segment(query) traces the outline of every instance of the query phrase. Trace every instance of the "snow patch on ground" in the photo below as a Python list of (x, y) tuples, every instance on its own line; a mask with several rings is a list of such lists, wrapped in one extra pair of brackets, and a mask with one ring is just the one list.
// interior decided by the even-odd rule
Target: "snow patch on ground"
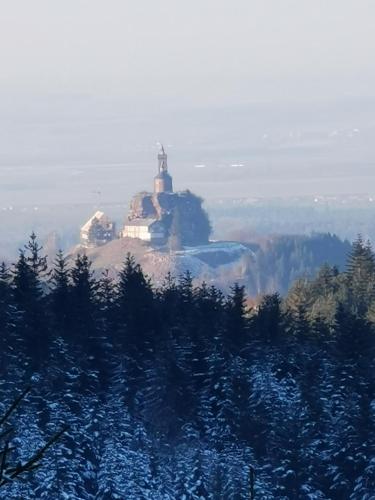
[(206, 245), (202, 245), (193, 247), (185, 247), (185, 249), (174, 253), (178, 255), (198, 255), (202, 253), (213, 252), (217, 252), (242, 253), (251, 251), (245, 246), (241, 243), (237, 242), (223, 241), (216, 241), (210, 243)]

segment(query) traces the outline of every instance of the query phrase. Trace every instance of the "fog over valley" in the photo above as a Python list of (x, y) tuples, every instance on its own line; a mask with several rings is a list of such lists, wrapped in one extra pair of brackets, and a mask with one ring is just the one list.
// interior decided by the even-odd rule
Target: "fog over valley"
[[(3, 225), (11, 228), (9, 240), (1, 244), (6, 252), (14, 251), (32, 229), (40, 232), (42, 237), (55, 230), (70, 244), (77, 238), (78, 228), (96, 207), (104, 207), (111, 217), (121, 222), (134, 192), (150, 189), (156, 166), (157, 142), (163, 141), (168, 151), (170, 169), (178, 189), (189, 189), (203, 197), (208, 205), (229, 204), (238, 199), (265, 201), (276, 198), (284, 201), (300, 198), (312, 203), (320, 197), (341, 199), (353, 195), (367, 202), (371, 210), (371, 198), (375, 196), (375, 156), (373, 147), (375, 100), (350, 98), (330, 101), (275, 103), (246, 103), (242, 105), (171, 110), (139, 107), (122, 100), (108, 100), (85, 96), (47, 96), (32, 102), (4, 102), (0, 122), (0, 186), (1, 204), (0, 219)], [(310, 231), (322, 229), (318, 225)]]

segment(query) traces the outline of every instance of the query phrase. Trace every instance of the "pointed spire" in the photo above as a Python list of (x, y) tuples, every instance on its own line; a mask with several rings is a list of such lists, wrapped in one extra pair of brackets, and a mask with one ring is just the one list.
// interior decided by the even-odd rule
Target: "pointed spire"
[(167, 160), (167, 155), (165, 152), (163, 145), (160, 142), (160, 150), (158, 154), (158, 170), (159, 174), (163, 172), (167, 172), (168, 171)]

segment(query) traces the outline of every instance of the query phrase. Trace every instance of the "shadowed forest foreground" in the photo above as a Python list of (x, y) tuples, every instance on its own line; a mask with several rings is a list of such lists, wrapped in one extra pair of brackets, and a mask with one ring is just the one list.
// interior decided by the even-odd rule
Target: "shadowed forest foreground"
[(249, 497), (249, 467), (255, 467), (255, 499), (371, 499), (375, 489), (375, 348), (375, 258), (371, 247), (358, 237), (348, 258), (345, 273), (325, 265), (313, 281), (297, 281), (283, 301), (277, 294), (264, 296), (258, 306), (248, 311), (243, 288), (235, 284), (228, 296), (209, 286), (194, 287), (188, 273), (176, 279), (168, 276), (160, 289), (155, 289), (131, 256), (127, 256), (117, 283), (105, 272), (99, 281), (93, 277), (88, 259), (80, 254), (71, 268), (59, 253), (52, 269), (48, 269), (34, 234), (12, 268), (0, 267), (0, 326), (1, 412), (10, 404), (18, 390), (31, 383), (33, 390), (14, 419), (18, 457), (22, 461), (66, 423), (70, 426), (65, 436), (45, 458), (40, 467), (22, 481), (5, 485), (3, 494), (10, 499), (241, 499)]

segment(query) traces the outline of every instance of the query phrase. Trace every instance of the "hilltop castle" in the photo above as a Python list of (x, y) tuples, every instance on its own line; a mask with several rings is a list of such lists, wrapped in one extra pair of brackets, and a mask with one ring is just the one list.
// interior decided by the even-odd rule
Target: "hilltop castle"
[[(122, 238), (137, 238), (159, 246), (171, 242), (176, 249), (182, 245), (193, 246), (207, 243), (211, 229), (207, 214), (202, 207), (203, 200), (187, 190), (185, 191), (174, 192), (172, 178), (168, 171), (167, 155), (162, 145), (158, 157), (158, 172), (154, 179), (154, 187), (153, 192), (140, 192), (132, 198), (128, 215), (125, 220), (123, 227), (118, 236)], [(96, 213), (81, 229), (81, 244), (86, 247), (102, 245), (114, 239), (114, 225), (101, 211), (99, 218)]]

